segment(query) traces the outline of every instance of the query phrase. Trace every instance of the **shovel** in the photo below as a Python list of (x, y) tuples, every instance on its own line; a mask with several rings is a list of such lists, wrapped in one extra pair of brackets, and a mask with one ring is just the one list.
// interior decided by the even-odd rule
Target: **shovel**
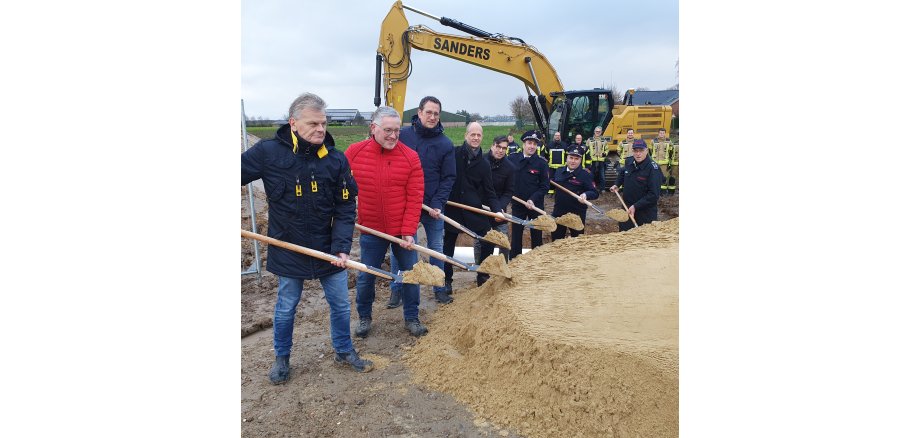
[(606, 213), (595, 206), (591, 202), (581, 198), (580, 196), (562, 186), (554, 181), (550, 180), (551, 185), (552, 184), (561, 190), (577, 199), (578, 201), (583, 203), (595, 210), (597, 212), (603, 215), (606, 215)]
[[(447, 223), (451, 225), (461, 231), (473, 237), (478, 240), (485, 241), (492, 244), (495, 244), (503, 248), (510, 249), (510, 245), (506, 246), (505, 242), (497, 242), (489, 240), (482, 236), (481, 236), (450, 218), (445, 215), (442, 212), (439, 216)], [(426, 205), (422, 204), (422, 207), (425, 211), (430, 213), (435, 211)]]
[[(477, 271), (479, 266), (474, 264), (467, 264), (454, 258), (422, 246), (413, 243), (411, 249), (449, 263), (469, 271)], [(398, 244), (405, 242), (404, 240), (388, 234), (363, 226), (359, 224), (355, 224), (355, 228), (365, 232), (392, 242)]]
[[(255, 239), (267, 244), (276, 246), (323, 260), (330, 261), (337, 261), (342, 259), (333, 255), (294, 244), (247, 231), (241, 229), (241, 236), (248, 238)], [(395, 274), (376, 268), (371, 267), (359, 262), (349, 260), (345, 262), (347, 267), (365, 272), (398, 283), (403, 283), (403, 270)]]
[(472, 206), (451, 201), (447, 201), (447, 205), (449, 205), (470, 211), (476, 213), (501, 219), (509, 221), (530, 228), (534, 228), (531, 222), (506, 214), (496, 213), (489, 210), (477, 208)]
[[(629, 210), (620, 194), (616, 191), (614, 192), (626, 211), (628, 212)], [(633, 216), (631, 215), (630, 214), (630, 218), (636, 228), (638, 228), (638, 226)]]
[[(558, 219), (550, 215), (546, 212), (534, 206), (533, 209), (542, 215), (541, 217), (548, 218), (552, 222), (551, 226), (545, 229), (534, 227), (543, 231), (555, 231), (556, 227), (556, 224), (558, 224)], [(526, 206), (527, 206), (527, 202), (515, 196), (512, 196), (512, 199)], [(538, 218), (530, 221), (533, 222), (538, 220), (541, 218)], [(579, 227), (583, 228), (583, 224)], [(580, 223), (580, 217), (579, 220)]]

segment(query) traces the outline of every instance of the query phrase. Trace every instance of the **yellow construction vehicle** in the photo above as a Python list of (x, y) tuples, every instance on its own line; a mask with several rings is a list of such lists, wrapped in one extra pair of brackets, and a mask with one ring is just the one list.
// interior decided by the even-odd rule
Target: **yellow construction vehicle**
[[(672, 109), (666, 105), (633, 105), (631, 101), (634, 90), (627, 90), (620, 105), (613, 101), (612, 90), (598, 88), (587, 90), (564, 91), (563, 85), (554, 68), (542, 53), (519, 38), (488, 32), (446, 17), (438, 17), (406, 5), (397, 0), (382, 22), (377, 55), (374, 105), (380, 107), (383, 87), (383, 104), (395, 108), (401, 115), (404, 109), (407, 83), (412, 70), (410, 54), (412, 48), (426, 51), (485, 68), (514, 77), (522, 81), (539, 130), (543, 131), (546, 138), (551, 138), (554, 132), (559, 131), (564, 142), (571, 143), (578, 133), (587, 139), (592, 136), (594, 127), (601, 126), (605, 137), (609, 137), (608, 148), (611, 154), (617, 154), (620, 141), (626, 137), (626, 130), (633, 127), (636, 138), (655, 137), (659, 128), (664, 128), (670, 136)], [(403, 10), (412, 11), (469, 34), (474, 37), (438, 33), (422, 25), (410, 26)], [(615, 177), (614, 164), (608, 167), (608, 182), (613, 183), (611, 176)]]

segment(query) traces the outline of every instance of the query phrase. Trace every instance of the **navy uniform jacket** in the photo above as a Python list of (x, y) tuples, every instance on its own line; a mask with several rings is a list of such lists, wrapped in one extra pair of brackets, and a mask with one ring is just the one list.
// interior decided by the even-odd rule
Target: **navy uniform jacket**
[[(599, 195), (594, 184), (592, 175), (582, 167), (578, 167), (572, 172), (568, 172), (568, 166), (556, 170), (553, 181), (578, 195), (585, 193), (588, 200), (598, 199)], [(580, 202), (569, 194), (557, 190), (554, 207), (552, 213), (553, 217), (559, 217), (567, 213), (574, 213), (584, 218), (587, 209), (587, 205)]]
[(506, 160), (514, 166), (514, 196), (526, 201), (531, 199), (537, 207), (542, 209), (544, 204), (544, 198), (549, 189), (549, 170), (547, 162), (536, 153), (527, 159), (522, 152), (507, 156)]
[(658, 165), (651, 157), (647, 157), (642, 163), (635, 163), (635, 157), (627, 157), (623, 169), (618, 173), (616, 185), (622, 187), (621, 193), (627, 206), (635, 206), (635, 220), (639, 226), (657, 220), (657, 205), (660, 194), (660, 186), (662, 182), (662, 174)]
[[(262, 140), (241, 155), (242, 186), (261, 178), (264, 186), (269, 208), (268, 236), (277, 239), (334, 255), (350, 253), (356, 213), (355, 199), (358, 193), (357, 185), (351, 175), (349, 164), (344, 154), (336, 150), (333, 138), (327, 131), (323, 147), (299, 141), (297, 152), (293, 152), (290, 125), (286, 123), (277, 130), (275, 138)], [(268, 247), (267, 270), (277, 275), (299, 279), (317, 279), (343, 270), (329, 262), (272, 245)], [(296, 196), (298, 184), (301, 196)]]

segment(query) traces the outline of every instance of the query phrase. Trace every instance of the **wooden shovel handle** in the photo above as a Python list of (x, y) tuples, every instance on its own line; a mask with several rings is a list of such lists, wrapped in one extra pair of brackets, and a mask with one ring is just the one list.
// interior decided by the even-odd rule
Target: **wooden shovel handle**
[[(614, 192), (620, 201), (625, 210), (629, 213), (628, 207), (626, 205), (622, 197), (621, 196), (618, 191)], [(636, 228), (638, 228), (638, 226), (633, 216), (629, 215), (631, 220)]]
[[(515, 196), (512, 196), (512, 199), (522, 204), (527, 205), (527, 201), (525, 201)], [(548, 215), (545, 211), (540, 209), (536, 207), (532, 208), (539, 213), (543, 215)]]
[[(477, 239), (481, 240), (484, 238), (471, 230), (460, 224), (448, 217), (443, 212), (438, 215), (447, 223)], [(422, 203), (422, 208), (426, 211), (430, 213), (434, 211), (433, 209)]]
[[(412, 249), (418, 252), (423, 253), (443, 261), (451, 263), (465, 269), (469, 269), (469, 267), (443, 254), (417, 244), (412, 244)], [(355, 228), (373, 235), (398, 244), (405, 242), (404, 240), (394, 236), (366, 227), (359, 224), (355, 224)]]
[(576, 198), (580, 202), (584, 203), (589, 207), (601, 214), (605, 214), (605, 212), (596, 207), (594, 204), (587, 200), (582, 198), (578, 195), (559, 184), (554, 181), (550, 180), (551, 185), (552, 184), (561, 190)]
[(550, 183), (554, 185), (554, 186), (575, 198), (580, 202), (582, 202), (589, 206), (593, 207), (593, 205), (590, 201), (584, 200), (578, 195), (559, 184), (554, 181), (550, 180)]
[[(268, 244), (284, 248), (296, 252), (317, 258), (322, 260), (331, 261), (337, 261), (341, 259), (333, 255), (294, 244), (240, 229), (242, 237), (254, 239)], [(348, 260), (346, 266), (389, 280), (395, 280), (393, 277), (371, 269), (362, 263)]]
[(471, 206), (451, 201), (447, 201), (446, 204), (452, 206), (456, 207), (480, 214), (497, 218), (507, 220), (507, 218), (500, 214)]

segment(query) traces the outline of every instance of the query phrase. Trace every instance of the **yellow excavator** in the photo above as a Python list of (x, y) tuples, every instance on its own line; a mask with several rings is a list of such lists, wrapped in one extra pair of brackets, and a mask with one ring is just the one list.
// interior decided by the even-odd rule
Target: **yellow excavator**
[[(605, 137), (609, 138), (609, 152), (617, 155), (619, 142), (626, 138), (626, 130), (632, 127), (636, 138), (654, 138), (662, 127), (670, 137), (672, 109), (666, 105), (633, 105), (631, 100), (634, 90), (628, 90), (620, 104), (614, 103), (612, 90), (596, 88), (588, 90), (565, 91), (555, 69), (542, 53), (519, 38), (488, 32), (446, 17), (439, 17), (406, 5), (397, 0), (383, 20), (376, 57), (375, 106), (380, 106), (383, 87), (383, 104), (395, 108), (401, 115), (404, 109), (407, 83), (412, 71), (410, 53), (412, 48), (426, 51), (485, 68), (514, 77), (522, 81), (539, 130), (549, 139), (557, 130), (565, 143), (572, 143), (576, 134), (582, 134), (584, 138), (592, 137), (594, 127), (601, 126)], [(472, 37), (438, 33), (422, 25), (410, 26), (403, 10), (409, 10), (471, 35)]]

